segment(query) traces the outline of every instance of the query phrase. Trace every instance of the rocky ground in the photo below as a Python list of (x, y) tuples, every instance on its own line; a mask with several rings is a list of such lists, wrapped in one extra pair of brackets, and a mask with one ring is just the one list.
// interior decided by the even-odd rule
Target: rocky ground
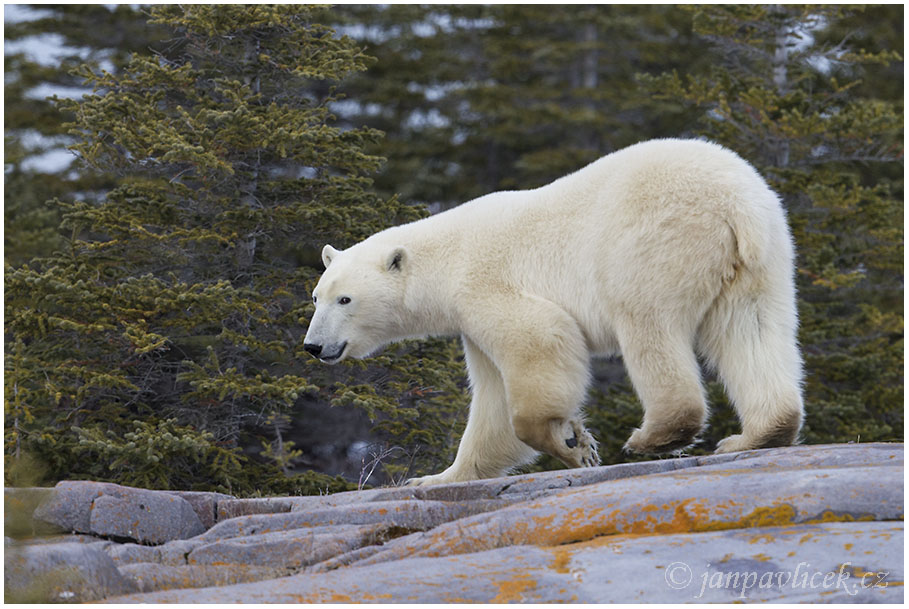
[(96, 482), (61, 482), (53, 489), (5, 489), (6, 516), (34, 510), (32, 525), (42, 532), (52, 525), (58, 533), (23, 540), (5, 539), (5, 602), (340, 602), (734, 602), (738, 601), (903, 602), (903, 444), (850, 444), (781, 448), (705, 457), (690, 457), (526, 475), (433, 487), (376, 489), (322, 496), (240, 499), (214, 493), (152, 491)]

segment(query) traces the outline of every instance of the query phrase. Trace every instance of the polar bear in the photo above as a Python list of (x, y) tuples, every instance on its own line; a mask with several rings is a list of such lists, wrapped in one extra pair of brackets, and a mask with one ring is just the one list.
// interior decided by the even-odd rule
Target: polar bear
[(467, 425), (453, 464), (441, 473), (412, 480), (413, 484), (445, 483), (501, 476), (545, 451), (571, 468), (599, 464), (596, 442), (583, 425), (581, 408), (589, 385), (589, 357), (620, 355), (644, 410), (642, 425), (627, 439), (626, 451), (656, 455), (689, 447), (706, 424), (707, 410), (698, 357), (717, 372), (739, 416), (743, 432), (720, 441), (718, 453), (795, 443), (803, 420), (801, 388), (802, 362), (798, 347), (793, 244), (781, 202), (755, 170), (732, 151), (706, 141), (666, 139), (640, 143), (606, 156), (573, 173), (538, 189), (492, 193), (428, 218), (384, 230), (341, 252), (326, 244), (321, 255), (326, 269), (313, 291), (315, 309), (303, 347), (326, 363), (366, 357), (391, 341), (433, 335), (461, 336), (472, 395)]

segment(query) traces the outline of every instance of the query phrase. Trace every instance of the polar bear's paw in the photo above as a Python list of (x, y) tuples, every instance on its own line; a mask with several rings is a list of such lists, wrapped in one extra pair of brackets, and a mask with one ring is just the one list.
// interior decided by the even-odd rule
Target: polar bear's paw
[(471, 474), (468, 468), (462, 468), (457, 469), (453, 466), (450, 467), (438, 474), (424, 476), (410, 479), (405, 482), (405, 486), (424, 486), (455, 483), (480, 479), (479, 474)]
[(405, 486), (425, 486), (443, 484), (454, 481), (446, 478), (446, 471), (439, 474), (429, 475), (410, 479), (405, 482)]
[(655, 432), (645, 426), (634, 430), (623, 448), (626, 453), (647, 454), (662, 454), (682, 450), (697, 442), (697, 434), (701, 431), (701, 426), (680, 426)]
[(567, 463), (576, 467), (594, 467), (600, 465), (600, 460), (597, 443), (593, 437), (583, 426), (580, 422), (573, 420), (569, 422), (571, 435), (563, 441), (568, 450), (571, 463)]
[(725, 438), (718, 443), (715, 452), (716, 454), (725, 453), (736, 452), (754, 449), (760, 447), (755, 445), (756, 443), (744, 437), (743, 435), (737, 434)]

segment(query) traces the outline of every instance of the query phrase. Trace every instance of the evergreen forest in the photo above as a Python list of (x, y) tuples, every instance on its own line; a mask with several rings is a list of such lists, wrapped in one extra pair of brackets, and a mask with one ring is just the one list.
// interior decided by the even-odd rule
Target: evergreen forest
[[(220, 491), (240, 496), (324, 493), (390, 483), (441, 471), (452, 461), (467, 417), (469, 396), (461, 346), (455, 337), (398, 343), (370, 359), (325, 367), (307, 355), (302, 346), (325, 242), (343, 249), (381, 229), (431, 215), (492, 191), (539, 187), (625, 145), (660, 137), (707, 138), (733, 149), (757, 167), (783, 200), (797, 244), (800, 342), (805, 362), (805, 444), (903, 440), (903, 5), (776, 5), (69, 5), (7, 5), (5, 12), (4, 319), (5, 485), (51, 485), (62, 479), (90, 479), (148, 488)], [(586, 413), (605, 464), (627, 461), (620, 448), (643, 414), (619, 359), (595, 361)], [(712, 411), (709, 428), (691, 454), (707, 454), (739, 425), (720, 383), (704, 371)], [(546, 456), (524, 471), (562, 467)]]

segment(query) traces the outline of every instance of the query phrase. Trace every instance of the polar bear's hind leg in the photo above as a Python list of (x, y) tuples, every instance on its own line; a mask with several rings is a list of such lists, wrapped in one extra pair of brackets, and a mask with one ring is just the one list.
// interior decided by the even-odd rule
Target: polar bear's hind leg
[(803, 405), (801, 392), (802, 360), (798, 349), (796, 335), (797, 322), (791, 277), (784, 273), (763, 273), (759, 270), (757, 275), (745, 274), (718, 299), (706, 317), (702, 332), (702, 350), (717, 371), (742, 423), (742, 434), (727, 437), (718, 444), (716, 452), (729, 452), (791, 445), (797, 441), (803, 418)]
[(668, 318), (657, 314), (649, 314), (627, 319), (618, 329), (623, 359), (630, 378), (644, 409), (643, 425), (632, 433), (624, 447), (624, 451), (641, 454), (661, 454), (682, 449), (694, 443), (705, 425), (707, 417), (707, 408), (700, 376), (700, 371), (693, 348), (693, 341), (685, 330), (673, 325)]

